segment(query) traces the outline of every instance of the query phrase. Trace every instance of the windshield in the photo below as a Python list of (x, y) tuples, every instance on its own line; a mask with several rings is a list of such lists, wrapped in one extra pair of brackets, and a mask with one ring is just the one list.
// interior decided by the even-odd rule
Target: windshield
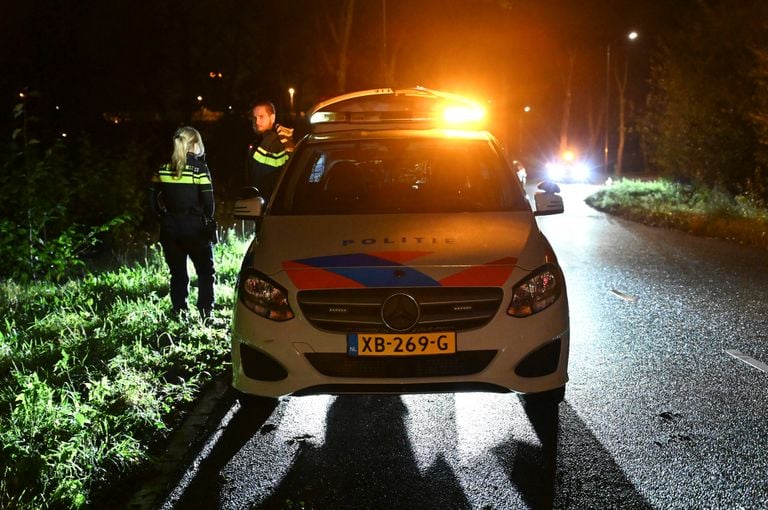
[(270, 213), (276, 215), (426, 213), (521, 211), (531, 210), (519, 182), (502, 158), (487, 140), (422, 138), (416, 139), (389, 138), (377, 140), (336, 141), (307, 144), (295, 155), (278, 190)]

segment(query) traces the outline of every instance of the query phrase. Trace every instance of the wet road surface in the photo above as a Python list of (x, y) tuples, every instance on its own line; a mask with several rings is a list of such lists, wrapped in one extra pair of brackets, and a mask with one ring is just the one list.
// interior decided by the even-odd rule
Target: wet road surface
[(242, 405), (230, 391), (224, 391), (209, 414), (207, 425), (178, 469), (176, 483), (152, 507), (249, 509), (438, 508), (768, 508), (768, 372), (768, 254), (764, 251), (620, 220), (589, 209), (582, 200), (596, 188), (573, 184), (562, 188), (567, 213), (537, 220), (556, 250), (567, 280), (571, 315), (570, 382), (558, 413), (526, 413), (517, 396), (479, 393), (406, 396), (299, 397), (282, 399), (275, 405)]

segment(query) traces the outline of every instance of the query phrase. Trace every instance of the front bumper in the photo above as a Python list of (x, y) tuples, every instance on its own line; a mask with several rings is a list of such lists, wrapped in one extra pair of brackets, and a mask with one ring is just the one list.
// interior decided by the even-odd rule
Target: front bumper
[(348, 356), (346, 334), (325, 332), (310, 325), (300, 315), (291, 321), (277, 323), (258, 317), (238, 302), (233, 323), (232, 346), (233, 386), (240, 391), (257, 395), (275, 397), (285, 395), (369, 393), (423, 393), (469, 391), (482, 391), (534, 393), (564, 386), (568, 379), (569, 335), (567, 301), (564, 296), (546, 310), (522, 319), (510, 317), (501, 309), (491, 322), (481, 328), (457, 332), (457, 353), (425, 356), (385, 357)]

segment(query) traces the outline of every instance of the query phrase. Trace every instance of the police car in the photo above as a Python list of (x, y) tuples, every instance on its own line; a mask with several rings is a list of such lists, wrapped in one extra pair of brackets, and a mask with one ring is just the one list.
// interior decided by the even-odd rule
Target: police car
[(231, 338), (234, 387), (244, 393), (264, 397), (319, 394), (456, 392), (460, 391), (519, 392), (530, 402), (561, 402), (566, 384), (569, 349), (569, 319), (565, 280), (552, 247), (537, 226), (536, 216), (564, 212), (556, 184), (542, 183), (533, 208), (494, 136), (482, 128), (483, 109), (463, 97), (423, 88), (369, 90), (340, 96), (316, 105), (310, 112), (311, 131), (297, 146), (271, 197), (259, 197), (257, 192), (236, 202), (235, 217), (241, 219), (261, 218), (262, 224), (245, 255), (239, 277)]

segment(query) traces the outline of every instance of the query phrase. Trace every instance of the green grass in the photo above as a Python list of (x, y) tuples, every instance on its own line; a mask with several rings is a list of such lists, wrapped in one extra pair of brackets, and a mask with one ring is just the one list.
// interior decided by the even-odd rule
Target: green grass
[(762, 202), (746, 195), (732, 196), (724, 192), (684, 185), (665, 180), (644, 181), (624, 179), (603, 188), (586, 199), (587, 203), (596, 209), (635, 221), (655, 226), (679, 229), (696, 235), (721, 238), (768, 249), (768, 210)]
[[(100, 491), (140, 471), (182, 418), (205, 384), (228, 368), (229, 347), (228, 326), (236, 279), (246, 241), (233, 239), (216, 246), (217, 294), (216, 325), (205, 326), (194, 315), (181, 321), (169, 317), (168, 273), (159, 250), (153, 251), (147, 262), (89, 276), (62, 284), (36, 283), (22, 286), (12, 282), (0, 283), (0, 469), (0, 508), (78, 508), (88, 505)], [(194, 303), (197, 288), (191, 287), (190, 303)]]

